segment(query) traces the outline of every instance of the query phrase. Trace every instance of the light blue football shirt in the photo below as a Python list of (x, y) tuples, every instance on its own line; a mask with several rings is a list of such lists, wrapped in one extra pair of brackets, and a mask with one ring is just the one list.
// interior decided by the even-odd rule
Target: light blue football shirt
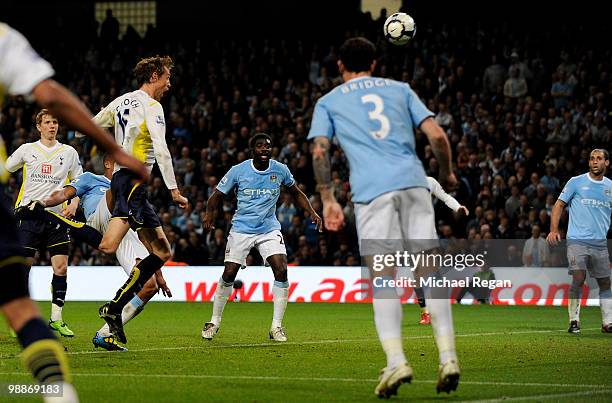
[(258, 171), (253, 164), (253, 160), (249, 159), (237, 165), (233, 166), (221, 180), (217, 186), (217, 190), (227, 195), (235, 187), (237, 198), (237, 208), (232, 221), (232, 231), (247, 234), (263, 234), (282, 228), (275, 214), (276, 206), (280, 193), (281, 185), (292, 186), (296, 183), (287, 166), (274, 160), (270, 160), (268, 169), (264, 171)]
[(612, 181), (605, 177), (600, 181), (593, 180), (588, 173), (571, 178), (567, 183), (558, 198), (569, 205), (569, 222), (567, 236), (568, 241), (572, 239), (585, 241), (592, 240), (605, 240), (610, 226), (610, 218), (612, 211)]
[(110, 187), (111, 181), (103, 175), (96, 175), (90, 172), (85, 172), (72, 181), (68, 186), (75, 188), (77, 196), (81, 199), (80, 203), (84, 210), (84, 213), (87, 219), (94, 213), (102, 197), (103, 197)]
[(391, 191), (415, 187), (429, 188), (422, 164), (415, 151), (414, 127), (418, 127), (425, 119), (434, 115), (421, 101), (408, 84), (384, 78), (372, 77), (359, 77), (346, 82), (318, 100), (315, 108), (308, 139), (323, 136), (330, 138), (336, 136), (349, 161), (351, 190), (354, 202), (368, 203), (380, 195)]

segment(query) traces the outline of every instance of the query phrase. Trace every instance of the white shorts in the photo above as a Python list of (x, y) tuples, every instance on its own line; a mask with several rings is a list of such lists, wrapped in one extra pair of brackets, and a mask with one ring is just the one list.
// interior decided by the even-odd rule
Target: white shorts
[[(392, 253), (400, 249), (411, 251), (426, 250), (438, 245), (434, 211), (429, 190), (425, 188), (409, 188), (411, 189), (398, 190), (383, 194), (367, 204), (355, 203), (355, 212), (361, 253), (365, 256), (381, 253)], [(367, 240), (385, 240), (386, 242), (374, 245)], [(406, 246), (406, 241), (410, 241)], [(386, 250), (378, 250), (382, 248)]]
[[(136, 259), (143, 259), (150, 254), (144, 245), (139, 239), (137, 233), (130, 228), (117, 248), (116, 257), (123, 270), (129, 275), (132, 269), (136, 264)], [(103, 234), (108, 230), (111, 214), (108, 208), (105, 197), (102, 197), (94, 213), (89, 218), (87, 224), (101, 232)]]
[(267, 258), (274, 255), (281, 254), (286, 255), (286, 250), (283, 236), (279, 230), (275, 230), (264, 234), (246, 234), (230, 231), (228, 236), (224, 262), (232, 262), (246, 267), (246, 259), (250, 251), (253, 247), (257, 248), (265, 263), (267, 262)]

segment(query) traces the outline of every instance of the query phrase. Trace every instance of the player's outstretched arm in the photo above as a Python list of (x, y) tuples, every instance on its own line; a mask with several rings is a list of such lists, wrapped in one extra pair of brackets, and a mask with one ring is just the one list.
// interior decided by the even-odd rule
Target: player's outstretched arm
[(67, 186), (62, 189), (55, 191), (48, 197), (42, 200), (42, 203), (47, 207), (51, 207), (56, 206), (63, 203), (68, 200), (75, 198), (77, 193), (75, 188), (71, 186)]
[(457, 183), (457, 179), (452, 171), (451, 160), (452, 155), (449, 141), (446, 134), (440, 126), (435, 121), (432, 117), (428, 117), (421, 123), (420, 128), (426, 135), (432, 147), (432, 150), (437, 160), (439, 167), (439, 179), (440, 183), (445, 189), (450, 190), (454, 188)]
[(344, 223), (344, 217), (342, 208), (336, 200), (331, 184), (331, 165), (329, 153), (330, 146), (330, 142), (328, 138), (323, 136), (319, 136), (314, 138), (313, 155), (313, 167), (315, 176), (317, 183), (317, 189), (320, 193), (323, 204), (323, 212), (325, 228), (331, 231), (337, 231), (341, 229)]
[(316, 224), (316, 227), (319, 232), (322, 232), (322, 226), (323, 222), (321, 218), (313, 208), (310, 202), (307, 197), (295, 183), (291, 186), (287, 188), (291, 194), (301, 208), (309, 212), (312, 218), (312, 222)]
[(65, 87), (53, 80), (49, 79), (42, 81), (34, 87), (32, 93), (40, 105), (49, 109), (51, 113), (59, 118), (75, 129), (91, 137), (114, 158), (116, 162), (130, 169), (144, 179), (148, 179), (149, 174), (145, 166), (135, 158), (126, 154), (109, 134), (95, 124), (92, 120), (92, 116), (76, 97), (69, 92)]
[(558, 228), (561, 215), (566, 204), (563, 200), (558, 199), (553, 207), (551, 214), (551, 228), (549, 233), (546, 238), (548, 242), (552, 245), (556, 245), (560, 241), (561, 237), (559, 233), (559, 228)]
[(215, 212), (217, 211), (220, 202), (225, 195), (221, 192), (219, 190), (215, 190), (208, 200), (207, 202), (206, 211), (203, 224), (205, 230), (209, 231), (215, 228), (214, 225)]

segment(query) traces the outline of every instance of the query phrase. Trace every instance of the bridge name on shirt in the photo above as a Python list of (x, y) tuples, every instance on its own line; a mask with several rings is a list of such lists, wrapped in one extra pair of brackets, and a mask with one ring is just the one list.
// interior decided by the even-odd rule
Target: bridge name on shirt
[(381, 78), (374, 79), (370, 79), (360, 80), (355, 82), (351, 82), (347, 83), (341, 87), (341, 93), (345, 94), (362, 89), (368, 89), (376, 87), (384, 87), (392, 84), (392, 80)]
[(590, 199), (584, 198), (580, 200), (583, 205), (585, 205), (595, 207), (612, 208), (612, 203), (606, 201), (594, 199)]
[(243, 190), (244, 194), (251, 197), (252, 198), (257, 198), (262, 197), (267, 195), (274, 196), (278, 195), (279, 193), (279, 189), (277, 188), (269, 189), (265, 188), (255, 189), (250, 189), (248, 188)]

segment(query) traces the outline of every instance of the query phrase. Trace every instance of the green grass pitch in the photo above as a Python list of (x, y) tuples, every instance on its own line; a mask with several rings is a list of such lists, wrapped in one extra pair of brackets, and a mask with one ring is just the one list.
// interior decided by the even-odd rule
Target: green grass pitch
[[(379, 371), (385, 364), (384, 355), (376, 338), (371, 304), (289, 304), (284, 324), (290, 341), (284, 344), (274, 344), (267, 339), (273, 305), (269, 303), (230, 303), (226, 307), (221, 330), (213, 341), (201, 340), (200, 333), (203, 323), (210, 318), (211, 303), (151, 303), (142, 314), (126, 326), (129, 352), (95, 352), (90, 339), (103, 322), (96, 316), (99, 303), (66, 303), (64, 318), (77, 335), (72, 339), (61, 339), (67, 348), (75, 383), (83, 402), (181, 402), (238, 401), (264, 402), (277, 401), (378, 401), (373, 392)], [(612, 336), (600, 332), (600, 312), (598, 308), (582, 308), (582, 335), (577, 336), (566, 333), (567, 312), (565, 307), (457, 306), (453, 309), (458, 351), (462, 374), (458, 391), (449, 395), (435, 393), (437, 356), (431, 328), (418, 325), (418, 306), (405, 304), (403, 332), (406, 353), (415, 372), (413, 384), (401, 386), (395, 401), (612, 401)], [(0, 384), (32, 381), (18, 359), (19, 347), (0, 326)], [(30, 402), (38, 399), (0, 396), (0, 401)], [(44, 313), (49, 310), (49, 302), (40, 304)]]

